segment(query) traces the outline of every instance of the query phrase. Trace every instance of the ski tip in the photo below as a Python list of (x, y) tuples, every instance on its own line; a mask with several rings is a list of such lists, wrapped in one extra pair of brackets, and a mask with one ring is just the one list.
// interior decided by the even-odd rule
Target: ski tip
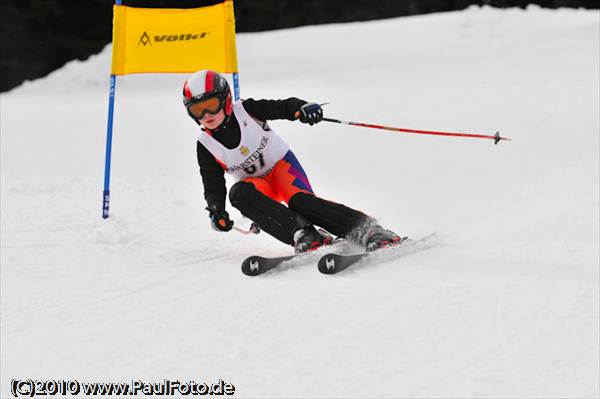
[(334, 274), (337, 272), (336, 267), (336, 259), (335, 255), (331, 254), (328, 254), (321, 257), (318, 263), (318, 271), (323, 274)]
[(248, 276), (256, 276), (260, 274), (261, 274), (260, 261), (260, 257), (254, 256), (252, 256), (243, 261), (241, 268), (242, 273)]

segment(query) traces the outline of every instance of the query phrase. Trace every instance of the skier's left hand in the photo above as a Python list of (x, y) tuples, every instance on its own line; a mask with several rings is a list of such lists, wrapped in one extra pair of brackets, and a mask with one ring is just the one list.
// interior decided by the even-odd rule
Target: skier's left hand
[(209, 217), (211, 220), (211, 225), (214, 230), (222, 232), (227, 232), (233, 229), (233, 223), (230, 219), (228, 213), (224, 210), (218, 209), (214, 206), (206, 208), (209, 212)]
[(296, 117), (299, 118), (300, 122), (305, 123), (312, 125), (319, 122), (323, 120), (323, 112), (322, 108), (319, 104), (315, 103), (308, 103), (304, 104), (296, 114)]

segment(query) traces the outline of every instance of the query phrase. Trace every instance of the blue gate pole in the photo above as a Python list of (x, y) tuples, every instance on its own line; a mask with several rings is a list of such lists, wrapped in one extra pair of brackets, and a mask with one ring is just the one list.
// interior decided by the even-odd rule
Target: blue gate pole
[(237, 101), (240, 99), (239, 79), (238, 73), (233, 73), (234, 91), (234, 100)]
[[(106, 144), (105, 165), (104, 182), (103, 195), (102, 218), (106, 220), (109, 216), (110, 194), (110, 176), (111, 164), (112, 142), (113, 121), (114, 109), (114, 103), (116, 87), (116, 76), (111, 73), (109, 96), (107, 126)], [(116, 0), (115, 5), (121, 5), (122, 0)]]
[(103, 200), (102, 213), (102, 218), (106, 220), (109, 216), (110, 194), (110, 179), (111, 163), (112, 141), (114, 107), (114, 103), (116, 86), (116, 76), (111, 73), (110, 83), (107, 130), (106, 139), (105, 169), (104, 178)]

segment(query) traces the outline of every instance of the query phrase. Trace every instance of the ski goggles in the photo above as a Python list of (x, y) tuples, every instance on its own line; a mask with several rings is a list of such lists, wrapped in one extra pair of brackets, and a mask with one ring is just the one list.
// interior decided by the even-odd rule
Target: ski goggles
[(212, 97), (196, 102), (187, 105), (187, 109), (190, 116), (197, 119), (202, 119), (206, 113), (213, 114), (213, 115), (219, 112), (221, 108), (221, 100), (217, 97)]

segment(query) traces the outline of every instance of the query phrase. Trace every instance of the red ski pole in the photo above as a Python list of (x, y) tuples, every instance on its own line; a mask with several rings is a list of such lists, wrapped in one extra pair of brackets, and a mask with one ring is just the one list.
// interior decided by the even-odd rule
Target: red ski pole
[(493, 139), (495, 144), (502, 140), (511, 141), (511, 138), (501, 137), (499, 131), (494, 135), (475, 134), (458, 132), (451, 132), (431, 131), (410, 129), (393, 127), (371, 124), (347, 121), (329, 118), (322, 118), (323, 121), (331, 122), (355, 126), (379, 129), (398, 132), (422, 134), (444, 136), (465, 137), (487, 139)]

